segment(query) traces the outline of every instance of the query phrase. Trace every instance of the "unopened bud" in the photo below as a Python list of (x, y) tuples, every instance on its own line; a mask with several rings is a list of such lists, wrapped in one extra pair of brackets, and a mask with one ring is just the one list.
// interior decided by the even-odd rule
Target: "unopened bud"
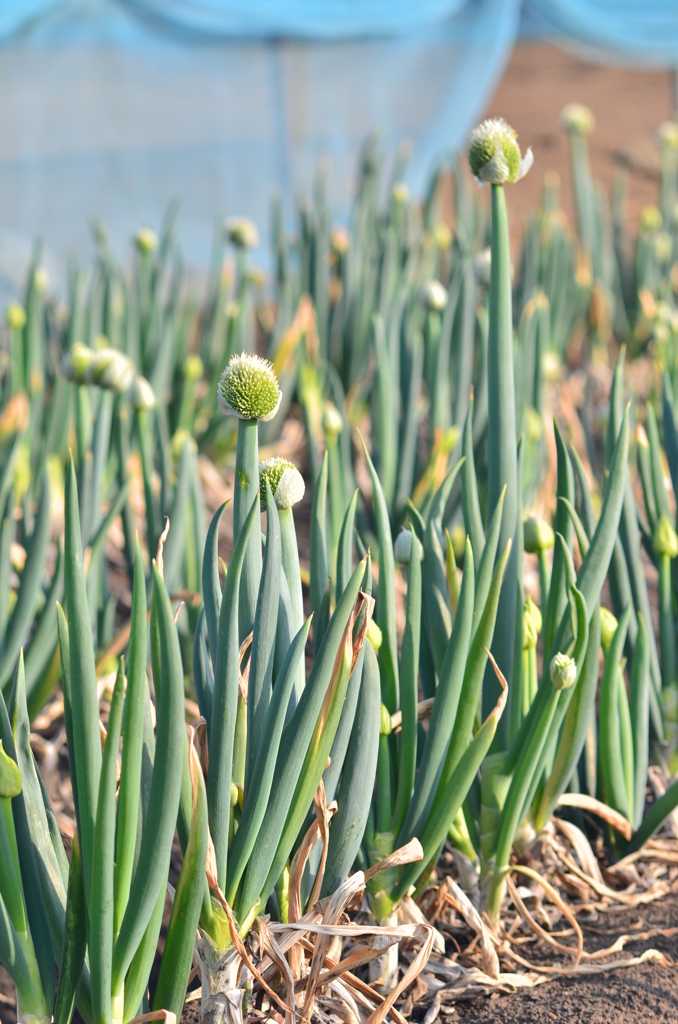
[(535, 517), (529, 517), (524, 520), (523, 526), (524, 544), (524, 548), (527, 553), (536, 554), (549, 549), (553, 547), (555, 542), (555, 534), (549, 523), (542, 519)]
[(322, 418), (322, 429), (328, 441), (335, 441), (343, 429), (343, 419), (340, 413), (334, 404), (330, 402), (325, 402)]
[(225, 224), (225, 230), (227, 238), (236, 248), (243, 249), (253, 249), (259, 247), (259, 237), (257, 227), (252, 221), (247, 218), (242, 217), (228, 218)]
[(421, 287), (419, 294), (419, 299), (422, 304), (427, 310), (441, 312), (444, 310), (447, 303), (448, 295), (447, 291), (439, 281), (435, 280), (430, 280)]
[(565, 654), (557, 653), (550, 662), (550, 677), (552, 684), (556, 690), (563, 690), (572, 686), (576, 681), (577, 667), (574, 659)]
[(189, 354), (185, 360), (183, 366), (183, 375), (185, 379), (192, 381), (200, 380), (203, 374), (204, 367), (201, 358), (196, 354)]
[(423, 547), (418, 538), (414, 535), (410, 529), (403, 529), (397, 536), (394, 546), (394, 554), (396, 561), (402, 564), (409, 564), (411, 557), (412, 551), (413, 535), (416, 542), (419, 559), (423, 560)]
[(651, 233), (660, 230), (662, 226), (662, 213), (656, 205), (648, 205), (642, 209), (640, 216), (640, 228), (642, 232)]
[(604, 652), (607, 652), (618, 626), (618, 622), (615, 616), (606, 608), (601, 606), (600, 611), (601, 644)]
[(382, 631), (373, 619), (370, 619), (366, 633), (366, 637), (376, 654), (378, 652), (381, 646), (383, 638)]
[(259, 464), (259, 482), (260, 498), (262, 511), (265, 511), (266, 495), (266, 483), (268, 482), (278, 509), (288, 509), (301, 500), (305, 492), (305, 484), (302, 476), (294, 464), (283, 458), (275, 456)]
[(653, 545), (654, 551), (657, 556), (667, 556), (671, 559), (678, 557), (678, 537), (671, 523), (666, 515), (662, 515), (658, 520), (653, 531)]
[(134, 381), (132, 392), (132, 403), (135, 409), (140, 410), (148, 410), (154, 408), (156, 404), (156, 399), (151, 384), (146, 378), (141, 375), (137, 375)]
[(26, 314), (22, 306), (18, 302), (13, 302), (9, 304), (6, 312), (7, 322), (10, 327), (14, 329), (20, 329), (24, 327), (26, 322)]
[(158, 238), (155, 232), (151, 229), (147, 227), (142, 227), (136, 232), (135, 241), (137, 248), (141, 253), (146, 254), (154, 252), (158, 247)]
[(584, 135), (588, 135), (595, 127), (595, 117), (589, 108), (582, 104), (572, 103), (565, 106), (561, 113), (560, 119), (561, 125), (565, 130), (573, 134)]
[(2, 741), (0, 741), (0, 797), (8, 799), (16, 797), (21, 793), (22, 787), (22, 781), (19, 769), (15, 761), (5, 753)]
[(530, 148), (522, 158), (515, 130), (502, 118), (484, 120), (471, 134), (468, 157), (472, 173), (479, 181), (495, 184), (500, 184), (517, 181), (526, 175), (533, 163), (533, 154)]
[(387, 736), (391, 734), (392, 730), (392, 726), (391, 715), (385, 705), (381, 703), (380, 714), (380, 736)]
[(523, 618), (523, 650), (536, 648), (538, 640), (538, 636), (542, 627), (542, 616), (539, 608), (532, 600), (528, 595), (524, 605)]

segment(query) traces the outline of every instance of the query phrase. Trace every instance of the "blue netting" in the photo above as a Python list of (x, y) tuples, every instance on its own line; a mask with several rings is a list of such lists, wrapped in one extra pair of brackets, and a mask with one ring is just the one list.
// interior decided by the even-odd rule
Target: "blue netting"
[(678, 3), (650, 0), (424, 0), (153, 0), (4, 0), (0, 5), (0, 274), (16, 277), (23, 267), (32, 235), (41, 234), (62, 268), (67, 254), (88, 249), (90, 218), (98, 216), (107, 224), (114, 247), (120, 255), (139, 223), (157, 224), (171, 197), (181, 198), (180, 229), (187, 262), (198, 267), (207, 265), (215, 219), (233, 213), (249, 215), (265, 230), (272, 188), (282, 187), (289, 217), (297, 191), (309, 190), (318, 158), (330, 156), (329, 199), (337, 218), (350, 208), (357, 150), (368, 131), (381, 128), (385, 153), (393, 155), (403, 137), (414, 145), (407, 182), (420, 193), (433, 165), (463, 144), (470, 128), (481, 116), (513, 48), (522, 15), (542, 32), (616, 55), (627, 63), (672, 66), (678, 62)]

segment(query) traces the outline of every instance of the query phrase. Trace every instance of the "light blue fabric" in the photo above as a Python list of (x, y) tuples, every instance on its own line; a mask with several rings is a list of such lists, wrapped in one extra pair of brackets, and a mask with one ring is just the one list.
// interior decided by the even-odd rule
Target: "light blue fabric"
[(527, 0), (526, 6), (542, 16), (549, 35), (609, 52), (618, 62), (644, 66), (675, 67), (678, 62), (678, 2), (674, 0)]
[(450, 18), (465, 6), (465, 0), (338, 0), (229, 0), (119, 0), (122, 6), (153, 24), (179, 33), (212, 38), (268, 38), (281, 36), (314, 39), (354, 39), (360, 37), (398, 35), (409, 33)]
[(420, 195), (434, 166), (461, 147), (492, 96), (523, 23), (535, 33), (635, 66), (678, 66), (678, 0), (395, 0), (0, 0), (0, 302), (3, 276), (14, 287), (23, 272), (33, 236), (42, 235), (57, 284), (63, 281), (66, 255), (91, 251), (89, 222), (96, 216), (107, 226), (114, 249), (123, 260), (129, 256), (131, 235), (140, 224), (158, 225), (166, 205), (175, 195), (182, 200), (179, 229), (187, 265), (201, 269), (208, 263), (215, 221), (230, 214), (250, 215), (262, 230), (261, 263), (267, 261), (266, 233), (271, 192), (278, 186), (284, 192), (287, 226), (292, 229), (297, 195), (310, 192), (318, 159), (329, 156), (328, 196), (333, 218), (345, 219), (350, 208), (359, 147), (370, 129), (380, 128), (387, 167), (402, 139), (410, 140), (413, 154), (405, 180)]

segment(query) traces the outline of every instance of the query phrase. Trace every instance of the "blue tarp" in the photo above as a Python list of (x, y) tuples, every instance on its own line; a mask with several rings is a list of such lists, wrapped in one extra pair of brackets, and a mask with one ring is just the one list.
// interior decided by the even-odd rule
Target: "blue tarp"
[(143, 223), (156, 224), (173, 196), (181, 198), (180, 232), (188, 264), (206, 266), (216, 217), (245, 213), (266, 229), (271, 191), (282, 188), (290, 217), (297, 192), (310, 189), (318, 158), (330, 157), (329, 199), (338, 218), (349, 210), (359, 144), (373, 127), (381, 128), (385, 152), (392, 154), (402, 138), (413, 144), (407, 182), (420, 193), (435, 162), (453, 155), (480, 117), (499, 80), (523, 24), (541, 35), (583, 45), (587, 52), (633, 66), (668, 67), (678, 66), (678, 2), (674, 0), (236, 0), (0, 0), (0, 275), (18, 276), (33, 235), (42, 234), (58, 273), (68, 252), (88, 252), (90, 218), (97, 216), (107, 225), (115, 251), (123, 256), (134, 228)]

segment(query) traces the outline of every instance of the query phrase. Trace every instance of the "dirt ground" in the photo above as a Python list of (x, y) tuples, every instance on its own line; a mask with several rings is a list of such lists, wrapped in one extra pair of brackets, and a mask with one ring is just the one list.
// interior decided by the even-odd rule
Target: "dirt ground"
[[(559, 1024), (653, 1024), (678, 1021), (678, 935), (664, 937), (656, 933), (626, 947), (624, 955), (636, 957), (649, 947), (658, 950), (671, 962), (668, 966), (652, 961), (607, 973), (586, 976), (554, 978), (532, 990), (522, 990), (506, 995), (497, 993), (455, 1005), (456, 1012), (445, 1020), (473, 1024), (548, 1024), (553, 1021)], [(618, 935), (627, 932), (678, 931), (678, 899), (671, 897), (638, 909), (618, 908), (608, 910), (595, 925), (595, 931), (583, 926), (585, 947), (589, 952), (610, 946)], [(528, 953), (523, 949), (524, 956), (534, 962), (552, 963), (544, 947), (536, 946)], [(545, 958), (539, 962), (540, 951)]]

